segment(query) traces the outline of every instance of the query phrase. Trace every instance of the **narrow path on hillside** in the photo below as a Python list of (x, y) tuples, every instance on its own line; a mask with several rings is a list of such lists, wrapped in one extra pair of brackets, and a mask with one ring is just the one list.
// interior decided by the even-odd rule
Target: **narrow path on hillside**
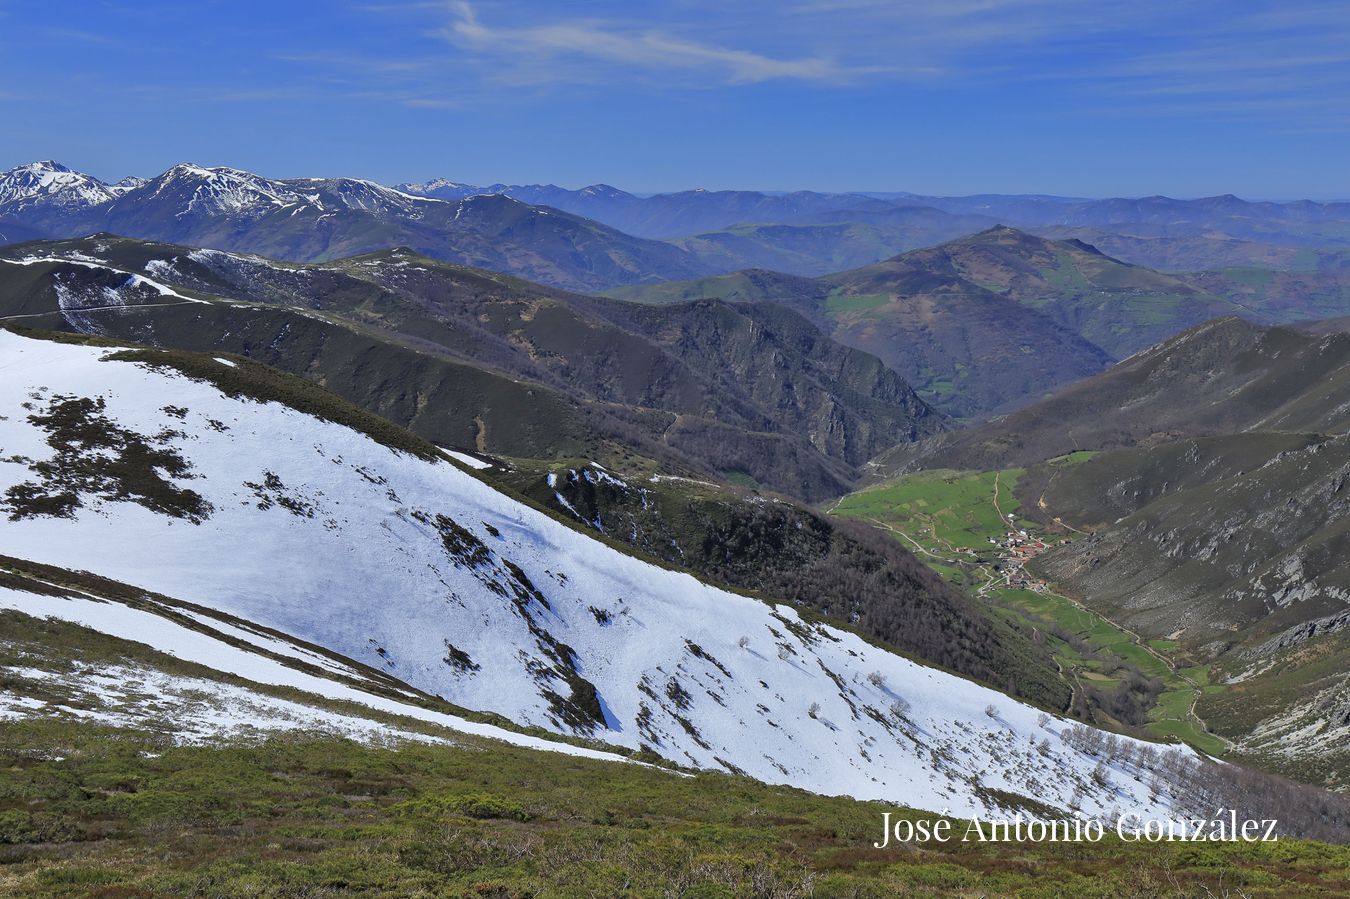
[(673, 417), (669, 424), (662, 430), (661, 439), (664, 443), (669, 444), (669, 435), (672, 430), (682, 423), (683, 415), (679, 413), (672, 413)]
[(890, 532), (909, 542), (917, 551), (922, 553), (946, 564), (953, 565), (960, 564), (957, 560), (949, 559), (935, 553), (925, 547), (906, 533), (885, 522), (875, 518), (866, 519), (874, 525)]
[[(1042, 511), (1049, 514), (1049, 508), (1045, 498), (1048, 491), (1060, 473), (1057, 468), (1051, 475), (1049, 480), (1037, 501), (1037, 507)], [(1057, 516), (1053, 516), (1052, 521), (1058, 525), (1083, 536), (1090, 536), (1089, 532), (1083, 531), (1063, 521), (1061, 517)]]
[[(1061, 680), (1070, 686), (1070, 698), (1065, 709), (1066, 713), (1072, 709), (1076, 698), (1081, 686), (1077, 673), (1073, 671), (1073, 682), (1068, 678), (1062, 664), (1054, 654), (1050, 652), (1050, 657), (1056, 668)], [(1033, 639), (1041, 634), (1038, 628), (1032, 625)]]
[(0, 320), (11, 320), (65, 314), (78, 314), (116, 309), (125, 311), (134, 309), (164, 307), (200, 304), (200, 301), (188, 300), (183, 301), (133, 304), (129, 305), (111, 304), (68, 309), (55, 309), (35, 313), (0, 316)]
[(993, 486), (993, 504), (997, 514), (1001, 523), (1006, 523), (1007, 519), (1005, 515), (1002, 511), (999, 504), (999, 489), (1000, 485), (1001, 471), (996, 471)]

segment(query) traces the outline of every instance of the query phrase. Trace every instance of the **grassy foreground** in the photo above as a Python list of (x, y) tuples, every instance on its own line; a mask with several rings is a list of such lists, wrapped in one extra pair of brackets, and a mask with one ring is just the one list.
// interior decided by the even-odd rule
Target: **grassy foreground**
[(397, 896), (498, 896), (890, 897), (899, 895), (1140, 896), (1346, 895), (1350, 888), (1350, 848), (1292, 840), (1269, 844), (1034, 844), (952, 843), (875, 850), (883, 807), (711, 774), (688, 777), (635, 765), (589, 761), (474, 740), (452, 747), (369, 748), (336, 739), (277, 739), (248, 747), (171, 747), (134, 733), (51, 720), (7, 723), (0, 734), (0, 894), (11, 896), (322, 896), (353, 892)]

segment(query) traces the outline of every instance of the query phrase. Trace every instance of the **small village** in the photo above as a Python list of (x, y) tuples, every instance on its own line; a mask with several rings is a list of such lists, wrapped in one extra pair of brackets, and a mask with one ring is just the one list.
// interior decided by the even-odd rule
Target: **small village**
[(1045, 581), (1029, 576), (1026, 570), (1026, 564), (1051, 546), (1027, 529), (1016, 527), (1014, 514), (1010, 513), (1006, 517), (1009, 524), (1003, 539), (989, 538), (989, 543), (999, 549), (999, 557), (994, 569), (1006, 578), (1008, 586), (1018, 589), (1026, 589), (1041, 594), (1049, 589)]

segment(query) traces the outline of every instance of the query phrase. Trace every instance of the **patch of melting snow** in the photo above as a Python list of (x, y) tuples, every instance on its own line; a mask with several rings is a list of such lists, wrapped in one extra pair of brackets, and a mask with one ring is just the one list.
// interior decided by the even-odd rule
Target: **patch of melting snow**
[(672, 475), (658, 475), (652, 475), (649, 479), (652, 483), (673, 482), (680, 482), (694, 484), (714, 488), (720, 488), (717, 484), (710, 482)]
[(597, 484), (602, 483), (607, 483), (620, 488), (627, 488), (628, 484), (621, 479), (609, 473), (598, 463), (592, 462), (590, 466), (582, 469), (582, 475), (589, 482)]
[(454, 459), (475, 470), (481, 470), (491, 468), (493, 464), (465, 453), (444, 447), (439, 447), (441, 450)]
[(187, 296), (159, 282), (139, 274), (118, 269), (97, 260), (92, 260), (79, 254), (74, 254), (69, 256), (30, 256), (19, 259), (2, 259), (2, 261), (20, 265), (31, 265), (49, 263), (61, 263), (80, 266), (92, 269), (100, 269), (127, 276), (127, 281), (121, 286), (146, 286), (165, 296), (192, 303), (209, 304), (208, 301)]
[[(610, 761), (628, 761), (625, 757), (602, 751), (559, 743), (468, 720), (452, 714), (435, 711), (292, 668), (276, 660), (225, 642), (219, 636), (190, 628), (151, 612), (92, 597), (56, 598), (0, 587), (0, 609), (13, 609), (38, 618), (54, 618), (87, 627), (98, 632), (144, 644), (169, 655), (260, 684), (295, 688), (325, 698), (356, 703), (390, 714), (399, 715), (453, 731), (489, 738), (528, 748)], [(300, 658), (309, 651), (295, 647), (279, 654)], [(248, 641), (257, 645), (263, 642), (254, 634)], [(218, 622), (210, 621), (210, 627), (219, 628)], [(193, 616), (202, 622), (205, 616)]]
[[(408, 741), (445, 744), (453, 741), (447, 736), (433, 736), (211, 680), (125, 666), (96, 667), (77, 663), (69, 670), (58, 673), (31, 667), (0, 668), (6, 675), (8, 691), (0, 696), (0, 719), (30, 719), (36, 717), (70, 717), (110, 726), (153, 730), (168, 733), (178, 743), (195, 744), (262, 736), (270, 733), (300, 730), (344, 737), (372, 745)], [(67, 702), (50, 702), (22, 695), (25, 682), (68, 693)]]

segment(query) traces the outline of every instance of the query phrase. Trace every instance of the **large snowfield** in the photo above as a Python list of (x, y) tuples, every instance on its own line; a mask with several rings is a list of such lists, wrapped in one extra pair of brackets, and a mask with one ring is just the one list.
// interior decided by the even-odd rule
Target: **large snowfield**
[[(34, 465), (56, 457), (48, 428), (31, 421), (71, 398), (103, 399), (102, 415), (155, 447), (176, 451), (191, 466), (170, 481), (209, 503), (200, 516), (175, 517), (130, 500), (83, 494), (71, 517), (0, 514), (0, 554), (99, 575), (224, 612), (322, 646), (466, 708), (495, 712), (519, 723), (632, 748), (644, 746), (680, 764), (740, 772), (764, 781), (966, 815), (1006, 818), (1011, 810), (994, 798), (1002, 791), (1104, 817), (1117, 810), (1167, 818), (1174, 800), (1131, 765), (1103, 761), (1060, 738), (1070, 723), (961, 678), (911, 662), (841, 630), (804, 621), (792, 607), (763, 603), (630, 557), (494, 490), (448, 457), (433, 461), (387, 447), (352, 429), (275, 403), (231, 398), (209, 383), (129, 361), (106, 360), (114, 350), (49, 342), (0, 331), (0, 493), (42, 480)], [(69, 599), (8, 592), (4, 603), (36, 614), (91, 619)], [(171, 628), (144, 627), (133, 637), (172, 654), (191, 655), (190, 639)]]

